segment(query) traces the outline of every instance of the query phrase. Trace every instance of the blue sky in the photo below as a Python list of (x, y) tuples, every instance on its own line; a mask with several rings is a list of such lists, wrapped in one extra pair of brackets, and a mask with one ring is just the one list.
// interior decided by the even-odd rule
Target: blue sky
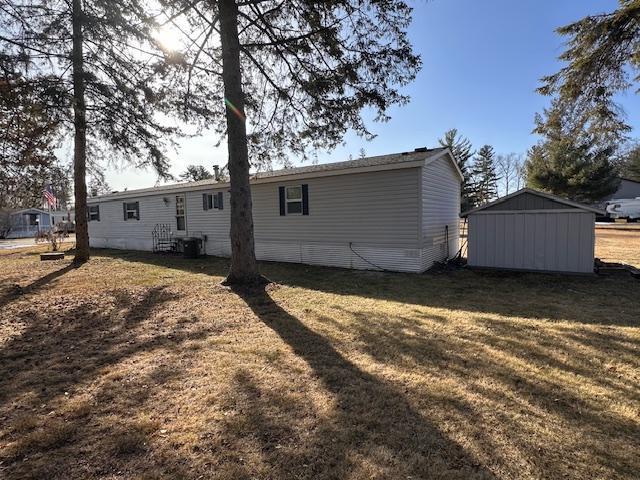
[[(410, 37), (416, 51), (422, 55), (423, 67), (415, 81), (404, 90), (412, 97), (409, 105), (391, 109), (392, 121), (380, 124), (369, 122), (370, 129), (379, 136), (370, 143), (354, 134), (347, 135), (343, 146), (331, 152), (318, 152), (318, 161), (323, 162), (346, 160), (351, 153), (355, 158), (362, 147), (368, 156), (409, 150), (422, 146), (437, 146), (437, 140), (445, 130), (455, 127), (478, 147), (488, 142), (500, 153), (524, 153), (537, 139), (531, 134), (534, 114), (542, 110), (549, 100), (535, 93), (540, 77), (557, 71), (561, 64), (556, 59), (563, 52), (563, 40), (554, 31), (557, 27), (591, 14), (612, 11), (617, 7), (617, 0), (418, 0), (411, 2), (415, 8)], [(216, 150), (213, 145), (215, 139), (204, 137), (182, 141), (180, 151), (172, 156), (173, 174), (179, 174), (188, 164), (223, 165), (227, 162), (226, 144)], [(153, 172), (125, 170), (121, 172), (111, 167), (107, 173), (107, 180), (113, 189), (146, 187), (156, 183)], [(631, 91), (621, 98), (636, 137), (640, 128), (640, 97)]]

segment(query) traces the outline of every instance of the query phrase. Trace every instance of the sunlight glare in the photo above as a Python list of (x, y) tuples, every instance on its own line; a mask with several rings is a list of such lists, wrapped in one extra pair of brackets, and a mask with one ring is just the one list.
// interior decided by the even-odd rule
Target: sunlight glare
[(172, 52), (179, 51), (184, 47), (183, 36), (180, 31), (176, 28), (169, 25), (165, 25), (156, 31), (155, 37), (157, 41), (159, 41), (163, 49)]

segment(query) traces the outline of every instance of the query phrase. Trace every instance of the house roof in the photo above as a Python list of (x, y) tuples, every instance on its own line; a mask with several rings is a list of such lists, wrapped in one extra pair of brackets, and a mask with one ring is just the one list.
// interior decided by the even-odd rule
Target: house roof
[(48, 214), (48, 211), (38, 208), (25, 208), (27, 209), (23, 209), (11, 212), (11, 215), (18, 214), (33, 213)]
[(574, 208), (598, 214), (604, 216), (605, 212), (599, 209), (576, 202), (560, 197), (544, 192), (528, 188), (523, 188), (511, 194), (506, 195), (498, 199), (463, 213), (461, 215), (463, 218), (471, 214), (476, 213), (505, 202), (515, 197), (525, 194), (529, 194), (541, 197)]
[(47, 214), (51, 213), (52, 215), (56, 215), (65, 214), (69, 212), (74, 212), (74, 209), (62, 210), (53, 210), (49, 211), (41, 208), (31, 207), (33, 208), (29, 208), (13, 211), (9, 214), (17, 214), (32, 213)]
[[(407, 152), (363, 158), (347, 161), (288, 168), (272, 171), (257, 172), (251, 175), (250, 183), (266, 183), (281, 180), (287, 180), (301, 178), (306, 178), (372, 171), (408, 168), (422, 165), (426, 161), (433, 161), (443, 155), (449, 153), (452, 163), (458, 173), (462, 177), (458, 167), (448, 148), (444, 147), (433, 149), (419, 148), (411, 152)], [(89, 204), (98, 200), (110, 200), (158, 194), (158, 193), (194, 190), (204, 190), (210, 188), (224, 188), (230, 185), (225, 182), (218, 182), (212, 179), (193, 182), (184, 182), (147, 188), (114, 192), (110, 194), (89, 198)]]

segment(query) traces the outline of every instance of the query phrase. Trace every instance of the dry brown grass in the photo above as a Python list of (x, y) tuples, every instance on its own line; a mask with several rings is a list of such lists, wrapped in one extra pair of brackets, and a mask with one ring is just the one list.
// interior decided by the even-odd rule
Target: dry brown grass
[(605, 262), (624, 263), (640, 268), (640, 229), (631, 230), (597, 229), (596, 256)]
[[(522, 478), (636, 478), (640, 469), (640, 318), (637, 312), (640, 282), (624, 275), (594, 278), (515, 274), (483, 274), (464, 271), (422, 276), (349, 271), (267, 263), (262, 269), (276, 284), (257, 292), (234, 292), (219, 285), (227, 267), (225, 259), (192, 260), (99, 250), (88, 264), (74, 270), (67, 261), (40, 263), (36, 254), (20, 253), (0, 257), (0, 478), (106, 479), (211, 478), (217, 479)], [(607, 234), (598, 238), (598, 254), (634, 263), (636, 236)]]

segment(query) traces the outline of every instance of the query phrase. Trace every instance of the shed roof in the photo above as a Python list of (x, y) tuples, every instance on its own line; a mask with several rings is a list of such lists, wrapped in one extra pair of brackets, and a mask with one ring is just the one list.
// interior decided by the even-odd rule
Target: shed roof
[[(466, 217), (471, 214), (477, 213), (503, 204), (517, 197), (528, 195), (532, 195), (552, 202), (558, 205), (572, 208), (578, 210), (586, 211), (598, 214), (599, 215), (604, 215), (605, 211), (560, 197), (544, 192), (528, 188), (524, 188), (522, 189), (481, 206), (465, 212), (461, 214), (461, 217)], [(522, 209), (522, 211), (526, 211), (526, 209)]]
[[(251, 175), (251, 183), (257, 183), (298, 178), (310, 178), (319, 176), (336, 175), (378, 170), (387, 170), (419, 166), (419, 162), (432, 161), (445, 154), (449, 153), (453, 165), (462, 179), (462, 175), (453, 156), (447, 147), (433, 149), (419, 148), (411, 152), (405, 152), (346, 161), (282, 169), (273, 171), (257, 172)], [(211, 188), (224, 188), (230, 185), (225, 182), (218, 182), (212, 179), (193, 182), (186, 182), (140, 189), (130, 190), (89, 198), (89, 203), (98, 200), (110, 200), (168, 192), (196, 190)]]

